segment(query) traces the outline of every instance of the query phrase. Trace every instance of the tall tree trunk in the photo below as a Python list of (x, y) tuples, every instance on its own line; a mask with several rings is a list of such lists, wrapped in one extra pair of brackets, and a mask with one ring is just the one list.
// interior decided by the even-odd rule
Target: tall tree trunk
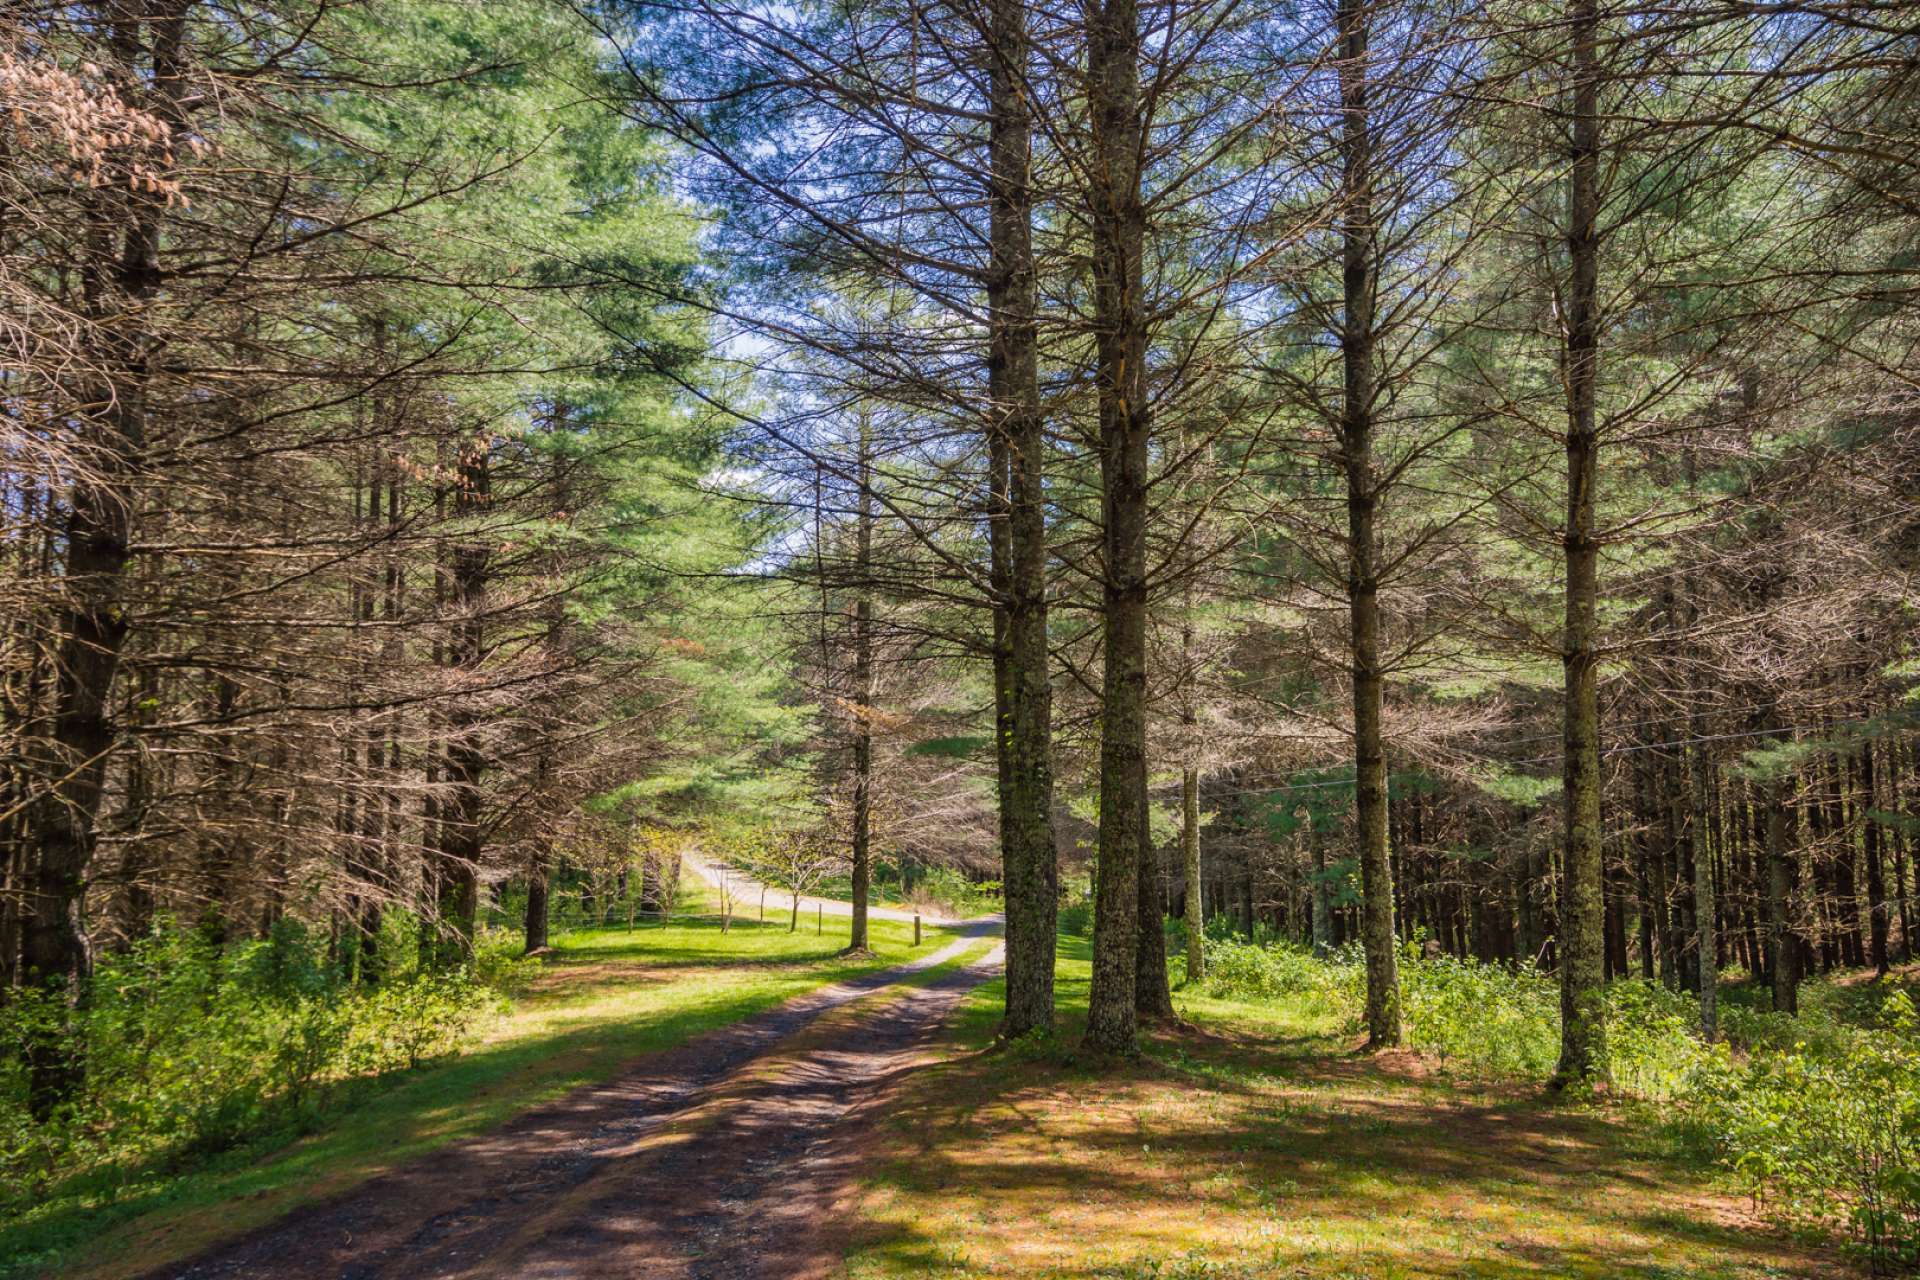
[[(1718, 1039), (1718, 962), (1717, 907), (1712, 850), (1709, 840), (1710, 783), (1711, 757), (1706, 743), (1695, 742), (1691, 764), (1691, 796), (1690, 834), (1693, 863), (1693, 897), (1695, 918), (1700, 1025), (1703, 1038), (1710, 1042)], [(1695, 739), (1704, 737), (1704, 718), (1696, 712), (1692, 720)]]
[(1881, 827), (1875, 816), (1877, 809), (1877, 797), (1875, 757), (1871, 743), (1863, 743), (1858, 760), (1859, 807), (1862, 813), (1862, 840), (1864, 848), (1868, 910), (1869, 960), (1877, 976), (1885, 977), (1890, 969), (1890, 933)]
[(1606, 902), (1606, 966), (1608, 978), (1625, 977), (1630, 971), (1626, 925), (1626, 918), (1630, 897), (1630, 883), (1626, 853), (1631, 847), (1631, 841), (1625, 841), (1621, 858), (1616, 862), (1610, 862), (1607, 875), (1608, 887)]
[(1202, 980), (1206, 973), (1203, 875), (1199, 835), (1198, 771), (1190, 767), (1182, 772), (1182, 817), (1181, 844), (1185, 887), (1184, 917), (1186, 928), (1186, 981), (1189, 986)]
[(1893, 851), (1894, 891), (1900, 925), (1900, 941), (1897, 953), (1900, 963), (1910, 963), (1914, 957), (1914, 924), (1912, 916), (1910, 887), (1913, 882), (1909, 874), (1906, 837), (1897, 830), (1892, 833), (1891, 842)]
[(1743, 930), (1750, 961), (1749, 970), (1754, 978), (1771, 982), (1762, 935), (1759, 901), (1762, 894), (1761, 849), (1764, 843), (1764, 823), (1752, 801), (1752, 785), (1742, 785), (1732, 794), (1734, 826), (1740, 834), (1741, 859), (1740, 876), (1744, 886), (1742, 909)]
[[(1004, 869), (1009, 841), (1013, 838), (1014, 820), (1013, 708), (1014, 703), (1010, 597), (1012, 586), (1012, 538), (1010, 523), (1011, 448), (999, 421), (990, 422), (986, 434), (988, 474), (987, 502), (991, 612), (992, 673), (994, 696), (997, 824)], [(989, 394), (997, 399), (1002, 373), (994, 366), (994, 352), (989, 354)]]
[(1519, 864), (1514, 881), (1514, 907), (1516, 922), (1516, 943), (1522, 959), (1532, 961), (1538, 959), (1545, 937), (1535, 896), (1536, 890), (1535, 856), (1532, 839), (1525, 839), (1519, 853)]
[[(379, 736), (380, 718), (362, 713), (366, 725), (360, 743), (349, 739), (344, 748), (347, 760), (346, 779), (356, 796), (352, 807), (358, 818), (350, 818), (344, 833), (349, 850), (349, 867), (355, 886), (355, 897), (350, 909), (354, 948), (353, 970), (356, 980), (370, 983), (378, 977), (379, 935), (383, 906), (378, 887), (380, 873), (377, 863), (382, 820), (381, 796), (383, 789), (377, 775), (383, 753)], [(351, 577), (349, 595), (354, 655), (366, 688), (372, 685), (377, 661), (366, 630), (373, 619), (375, 591), (368, 572), (357, 566)], [(354, 497), (356, 536), (363, 548), (375, 541), (374, 527), (382, 511), (382, 468), (377, 458), (365, 457), (356, 479)], [(377, 422), (382, 409), (377, 398), (370, 411)]]
[(1175, 1016), (1172, 1004), (1164, 924), (1168, 913), (1168, 876), (1165, 851), (1146, 834), (1142, 841), (1140, 874), (1138, 879), (1140, 934), (1136, 951), (1136, 1010), (1142, 1017), (1152, 1020), (1169, 1020)]
[[(1795, 872), (1790, 844), (1788, 794), (1794, 778), (1789, 772), (1767, 783), (1766, 804), (1767, 910), (1769, 966), (1773, 1009), (1780, 1012), (1797, 1013), (1797, 991), (1800, 973), (1800, 953), (1792, 921)], [(1770, 714), (1768, 728), (1777, 728), (1777, 713)]]
[(1051, 696), (1046, 569), (1047, 557), (1044, 478), (1046, 439), (1038, 385), (1037, 286), (1032, 247), (1031, 122), (1028, 87), (1031, 59), (1025, 0), (994, 0), (991, 11), (991, 171), (990, 380), (1007, 456), (1006, 708), (1000, 748), (1006, 763), (1001, 831), (1006, 961), (1004, 1035), (1015, 1036), (1052, 1028), (1058, 899), (1057, 860), (1052, 821)]
[(1138, 68), (1141, 44), (1135, 0), (1108, 0), (1088, 10), (1088, 109), (1094, 138), (1088, 197), (1093, 272), (1103, 534), (1104, 635), (1100, 769), (1100, 815), (1094, 944), (1086, 1042), (1093, 1052), (1125, 1052), (1135, 1046), (1138, 951), (1143, 924), (1139, 917), (1141, 872), (1148, 840), (1145, 737), (1147, 587), (1145, 561), (1150, 410), (1147, 397), (1143, 264), (1145, 216), (1141, 190), (1142, 130)]
[[(527, 894), (523, 927), (525, 953), (530, 954), (550, 946), (550, 891), (555, 849), (547, 831), (536, 832), (527, 870)], [(573, 661), (573, 637), (566, 593), (558, 589), (567, 574), (567, 558), (563, 543), (549, 553), (545, 569), (552, 595), (545, 607), (544, 661), (563, 682)], [(546, 698), (542, 710), (536, 770), (537, 794), (547, 795), (558, 760), (566, 719), (565, 684)], [(564, 450), (555, 449), (549, 460), (550, 511), (563, 514), (576, 509), (572, 461)], [(653, 840), (644, 844), (639, 900), (643, 911), (657, 901), (658, 853)], [(550, 431), (571, 430), (574, 408), (565, 402), (555, 402), (545, 421)]]
[(871, 423), (863, 413), (860, 420), (856, 533), (856, 574), (858, 583), (853, 622), (853, 679), (856, 704), (853, 745), (854, 767), (853, 821), (851, 857), (851, 906), (849, 951), (866, 951), (869, 943), (868, 914), (872, 859), (871, 823), (873, 783), (873, 704), (876, 694), (873, 660), (873, 598), (871, 578), (874, 523)]
[[(451, 716), (443, 773), (449, 800), (443, 813), (439, 896), (444, 960), (457, 961), (471, 958), (477, 925), (479, 870), (484, 848), (482, 779), (487, 762), (478, 738), (485, 715), (463, 698)], [(462, 531), (452, 554), (450, 604), (453, 615), (449, 662), (462, 677), (477, 682), (485, 654), (485, 619), (491, 554), (488, 542), (471, 529)], [(490, 501), (490, 441), (480, 439), (462, 443), (456, 513), (482, 519)]]
[(1401, 1033), (1392, 876), (1388, 839), (1388, 788), (1382, 725), (1383, 675), (1380, 657), (1376, 527), (1379, 494), (1373, 459), (1375, 380), (1375, 310), (1379, 247), (1373, 211), (1373, 153), (1369, 107), (1369, 0), (1341, 0), (1338, 13), (1340, 51), (1339, 76), (1342, 112), (1342, 202), (1339, 226), (1343, 250), (1343, 315), (1340, 336), (1344, 376), (1341, 439), (1347, 490), (1348, 530), (1347, 547), (1354, 730), (1355, 826), (1363, 894), (1362, 938), (1366, 969), (1365, 1011), (1369, 1048), (1398, 1046)]
[(1675, 822), (1675, 795), (1671, 776), (1671, 764), (1663, 726), (1651, 752), (1644, 753), (1645, 791), (1648, 807), (1647, 818), (1653, 852), (1654, 908), (1659, 955), (1659, 979), (1668, 989), (1678, 989), (1681, 984), (1680, 969), (1682, 929), (1676, 897), (1677, 833)]
[[(112, 691), (130, 627), (124, 596), (139, 475), (148, 438), (148, 390), (156, 346), (147, 328), (149, 307), (160, 286), (161, 229), (167, 203), (137, 186), (131, 198), (103, 190), (93, 197), (80, 282), (86, 319), (98, 335), (99, 409), (82, 423), (86, 466), (77, 471), (68, 492), (62, 588), (67, 607), (60, 619), (40, 795), (30, 809), (31, 852), (22, 889), (21, 978), (25, 984), (61, 990), (74, 1012), (84, 997), (89, 959), (81, 914), (115, 733), (111, 718)], [(143, 82), (151, 91), (151, 109), (168, 124), (180, 124), (179, 102), (185, 86), (181, 61), (189, 0), (152, 5), (140, 23), (124, 22), (122, 73), (128, 82)], [(65, 1021), (26, 1043), (31, 1113), (42, 1120), (77, 1084), (84, 1073), (77, 1028)]]
[(1191, 574), (1183, 586), (1181, 625), (1181, 677), (1183, 682), (1181, 702), (1182, 749), (1187, 758), (1182, 771), (1181, 827), (1180, 838), (1181, 862), (1185, 891), (1184, 900), (1186, 985), (1193, 985), (1205, 977), (1204, 896), (1199, 835), (1199, 774), (1194, 762), (1198, 749), (1198, 713), (1193, 588)]
[(1675, 893), (1672, 920), (1677, 971), (1676, 980), (1680, 988), (1690, 992), (1697, 992), (1697, 967), (1692, 948), (1695, 940), (1693, 865), (1690, 829), (1690, 794), (1687, 780), (1685, 747), (1678, 744), (1684, 736), (1675, 725), (1671, 755), (1662, 765), (1662, 784), (1673, 835), (1672, 853)]
[[(0, 771), (0, 849), (4, 850), (4, 881), (0, 883), (0, 991), (14, 987), (21, 978), (22, 903), (31, 869), (29, 840), (35, 815), (28, 810), (36, 781), (28, 768), (18, 767)], [(48, 506), (53, 502), (45, 484), (36, 477), (16, 474), (0, 493), (0, 501), (18, 512), (19, 537), (14, 572), (21, 578), (50, 578), (54, 534), (42, 521), (43, 497)], [(25, 743), (31, 740), (30, 728), (45, 712), (45, 664), (37, 660), (8, 665), (0, 691), (5, 720), (0, 732), (8, 742)], [(21, 653), (41, 644), (44, 622), (23, 612), (7, 621), (6, 646)]]
[(1599, 17), (1595, 0), (1571, 0), (1569, 15), (1573, 46), (1572, 135), (1567, 246), (1570, 270), (1566, 299), (1565, 380), (1567, 387), (1564, 684), (1564, 786), (1565, 818), (1560, 921), (1562, 1039), (1555, 1080), (1562, 1084), (1603, 1077), (1606, 1071), (1603, 978), (1603, 847), (1597, 682), (1598, 652), (1597, 604), (1599, 551), (1595, 504), (1599, 446), (1596, 417), (1598, 358), (1598, 240), (1600, 143), (1598, 43)]
[[(406, 574), (397, 548), (402, 535), (404, 477), (398, 457), (387, 458), (388, 473), (382, 614), (386, 632), (382, 660), (387, 671), (400, 670), (406, 660), (400, 623), (403, 615)], [(397, 900), (403, 880), (400, 854), (404, 813), (401, 785), (404, 712), (396, 706), (383, 714), (381, 735), (384, 739), (383, 784), (378, 860), (388, 881), (389, 895)]]
[[(1795, 873), (1802, 887), (1798, 905), (1799, 929), (1795, 932), (1803, 948), (1803, 963), (1814, 972), (1830, 971), (1836, 963), (1836, 930), (1829, 926), (1827, 909), (1833, 877), (1831, 862), (1822, 855), (1829, 824), (1823, 793), (1823, 773), (1817, 760), (1807, 764), (1799, 811), (1805, 824), (1805, 841), (1795, 841), (1796, 861)], [(1806, 977), (1806, 967), (1799, 976)]]
[(550, 903), (549, 899), (550, 879), (549, 865), (546, 857), (538, 857), (529, 870), (524, 925), (524, 953), (532, 954), (548, 947), (550, 939)]
[[(1718, 973), (1719, 963), (1718, 914), (1710, 824), (1714, 813), (1711, 745), (1706, 741), (1708, 724), (1702, 707), (1704, 690), (1693, 687), (1692, 708), (1688, 722), (1691, 738), (1689, 831), (1693, 864), (1693, 903), (1701, 1037), (1711, 1043), (1718, 1038)], [(1690, 630), (1699, 627), (1701, 608), (1689, 575), (1677, 584), (1675, 607)], [(1689, 495), (1697, 490), (1697, 457), (1691, 445), (1685, 452), (1684, 465)], [(1695, 668), (1708, 669), (1695, 640)]]
[[(1641, 978), (1652, 981), (1656, 974), (1655, 940), (1656, 924), (1654, 885), (1651, 867), (1650, 839), (1643, 836), (1632, 842), (1636, 855), (1637, 949)], [(1637, 778), (1641, 771), (1635, 768), (1634, 772)]]
[(1327, 865), (1324, 845), (1309, 813), (1306, 820), (1306, 836), (1309, 848), (1310, 882), (1309, 906), (1312, 948), (1315, 955), (1325, 956), (1334, 946), (1331, 913), (1331, 895), (1327, 877)]

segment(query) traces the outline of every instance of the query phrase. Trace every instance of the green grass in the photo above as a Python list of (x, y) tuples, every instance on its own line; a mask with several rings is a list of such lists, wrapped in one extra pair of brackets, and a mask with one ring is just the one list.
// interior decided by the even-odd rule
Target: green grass
[(998, 983), (973, 994), (954, 1027), (959, 1054), (913, 1081), (873, 1142), (882, 1155), (867, 1189), (847, 1266), (853, 1280), (1110, 1277), (1114, 1280), (1245, 1280), (1292, 1277), (1428, 1280), (1582, 1277), (1588, 1280), (1745, 1280), (1854, 1274), (1833, 1257), (1766, 1229), (1701, 1171), (1665, 1157), (1641, 1119), (1615, 1108), (1558, 1105), (1539, 1089), (1452, 1077), (1416, 1055), (1359, 1056), (1339, 1014), (1301, 1002), (1175, 998), (1188, 1027), (1145, 1036), (1139, 1061), (1096, 1072), (1076, 1054), (1090, 971), (1087, 941), (1063, 936), (1057, 975), (1062, 1021), (1053, 1038), (989, 1050), (999, 999)]
[(795, 933), (780, 924), (737, 920), (726, 934), (715, 920), (675, 920), (665, 927), (585, 929), (561, 936), (538, 976), (466, 1053), (413, 1071), (347, 1084), (306, 1134), (279, 1133), (187, 1168), (152, 1169), (117, 1187), (58, 1186), (30, 1212), (0, 1224), (0, 1274), (108, 1277), (140, 1273), (271, 1221), (301, 1204), (339, 1193), (410, 1158), (492, 1127), (571, 1090), (611, 1078), (634, 1059), (744, 1018), (840, 978), (871, 971), (937, 950), (949, 936), (930, 928), (919, 951), (912, 949), (912, 924), (871, 921), (872, 957), (844, 958), (845, 917), (816, 934), (806, 919)]

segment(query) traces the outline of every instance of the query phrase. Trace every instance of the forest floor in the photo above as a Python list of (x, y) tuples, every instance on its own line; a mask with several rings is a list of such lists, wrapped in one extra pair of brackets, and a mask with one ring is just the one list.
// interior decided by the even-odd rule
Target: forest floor
[(1062, 938), (1062, 1028), (1054, 1044), (990, 1049), (999, 984), (976, 991), (955, 1021), (955, 1053), (907, 1083), (867, 1141), (865, 1192), (849, 1235), (849, 1280), (1016, 1277), (1032, 1280), (1278, 1280), (1299, 1277), (1412, 1280), (1578, 1277), (1588, 1280), (1749, 1280), (1860, 1275), (1826, 1249), (1780, 1235), (1671, 1151), (1647, 1116), (1620, 1108), (1550, 1103), (1540, 1089), (1452, 1079), (1415, 1054), (1363, 1056), (1325, 1013), (1294, 1006), (1175, 997), (1186, 1025), (1153, 1034), (1135, 1066), (1095, 1074), (1073, 1062), (1089, 971), (1085, 941)]
[(841, 1240), (831, 1231), (855, 1185), (848, 1158), (863, 1119), (852, 1115), (899, 1074), (927, 1061), (931, 1040), (967, 992), (992, 977), (999, 956), (989, 923), (933, 953), (894, 967), (837, 982), (638, 1063), (633, 1070), (468, 1140), (189, 1260), (149, 1271), (156, 1278), (272, 1277), (276, 1280), (393, 1277), (708, 1277), (747, 1280), (825, 1275), (838, 1270)]
[(1050, 1043), (991, 1048), (1000, 995), (993, 924), (933, 936), (914, 953), (909, 925), (877, 920), (874, 937), (887, 960), (834, 959), (842, 938), (757, 924), (572, 935), (491, 1042), (380, 1094), (321, 1134), (98, 1219), (97, 1238), (54, 1271), (88, 1278), (657, 1277), (675, 1280), (904, 1280), (908, 1277), (1152, 1280), (1439, 1277), (1748, 1280), (1855, 1275), (1829, 1251), (1779, 1235), (1666, 1148), (1648, 1118), (1620, 1108), (1550, 1104), (1538, 1090), (1455, 1079), (1415, 1055), (1362, 1056), (1323, 1010), (1179, 997), (1185, 1024), (1152, 1034), (1138, 1063), (1094, 1073), (1073, 1060), (1089, 972), (1084, 940), (1062, 938), (1060, 1035)]
[[(628, 1074), (694, 1040), (843, 987), (865, 993), (904, 960), (941, 953), (955, 935), (931, 929), (916, 952), (911, 925), (876, 920), (871, 929), (876, 956), (845, 957), (845, 926), (818, 934), (805, 919), (794, 932), (771, 919), (765, 924), (738, 918), (726, 933), (711, 919), (676, 920), (664, 928), (578, 930), (563, 934), (529, 986), (471, 1049), (456, 1057), (395, 1076), (350, 1083), (305, 1134), (269, 1135), (247, 1147), (183, 1168), (155, 1168), (121, 1186), (49, 1196), (33, 1213), (0, 1225), (0, 1275), (45, 1275), (103, 1280), (176, 1271), (182, 1261), (346, 1195), (411, 1164), (456, 1162), (457, 1144), (487, 1141), (521, 1116)], [(252, 1274), (289, 1275), (284, 1257)], [(684, 905), (688, 910), (711, 910), (712, 903), (696, 892)], [(968, 956), (989, 945), (971, 940)], [(923, 969), (913, 981), (940, 976)]]

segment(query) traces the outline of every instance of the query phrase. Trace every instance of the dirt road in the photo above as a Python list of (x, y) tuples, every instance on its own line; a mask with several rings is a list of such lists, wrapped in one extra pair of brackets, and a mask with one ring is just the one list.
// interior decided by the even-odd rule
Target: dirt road
[[(631, 1277), (667, 1280), (796, 1280), (833, 1274), (839, 1257), (836, 1206), (850, 1190), (860, 1109), (878, 1103), (892, 1080), (927, 1059), (929, 1042), (965, 994), (998, 971), (1000, 951), (919, 985), (905, 980), (975, 944), (967, 937), (919, 960), (824, 988), (639, 1064), (627, 1075), (521, 1117), (492, 1133), (449, 1147), (189, 1262), (150, 1273), (150, 1280), (272, 1277), (276, 1280)], [(977, 937), (998, 932), (997, 922), (963, 928)]]
[[(735, 899), (735, 911), (743, 915), (762, 906), (781, 916), (795, 909), (794, 895), (784, 889), (763, 883), (741, 870), (689, 854), (684, 856), (684, 867), (703, 883), (715, 889), (725, 886)], [(867, 910), (871, 919), (910, 922), (918, 917), (927, 925), (954, 925), (957, 921), (936, 911), (874, 905)], [(801, 894), (797, 906), (803, 919), (819, 911), (830, 918), (851, 916), (851, 902)]]

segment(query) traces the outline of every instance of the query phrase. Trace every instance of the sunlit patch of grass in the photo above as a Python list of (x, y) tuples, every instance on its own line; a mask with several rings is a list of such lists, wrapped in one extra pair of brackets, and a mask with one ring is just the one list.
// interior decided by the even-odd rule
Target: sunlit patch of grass
[(1849, 1274), (1843, 1267), (1755, 1224), (1739, 1202), (1714, 1193), (1696, 1173), (1657, 1159), (1617, 1113), (1556, 1108), (1535, 1089), (1454, 1082), (1409, 1055), (1358, 1056), (1337, 1015), (1323, 1009), (1176, 997), (1187, 1027), (1147, 1035), (1139, 1061), (1096, 1073), (1076, 1057), (1089, 966), (1084, 940), (1061, 940), (1062, 1024), (1050, 1040), (989, 1049), (999, 992), (977, 991), (956, 1031), (963, 1052), (908, 1088), (882, 1137), (889, 1152), (870, 1182), (848, 1264), (853, 1280), (1108, 1277), (1364, 1277), (1368, 1280), (1547, 1277), (1731, 1280)]
[[(611, 1079), (635, 1059), (761, 1012), (808, 990), (939, 950), (952, 936), (930, 927), (916, 952), (910, 923), (871, 921), (872, 956), (844, 959), (847, 919), (827, 917), (823, 934), (807, 918), (791, 933), (787, 921), (737, 920), (723, 933), (717, 919), (676, 919), (666, 926), (582, 930), (559, 937), (540, 974), (467, 1053), (411, 1072), (354, 1084), (304, 1133), (282, 1133), (188, 1169), (159, 1170), (107, 1198), (97, 1191), (50, 1195), (30, 1213), (0, 1225), (0, 1275), (44, 1274), (104, 1279), (144, 1272), (272, 1221), (301, 1204), (336, 1195), (411, 1158), (488, 1129), (581, 1086)], [(712, 910), (706, 898), (691, 895), (682, 905), (687, 912)]]

